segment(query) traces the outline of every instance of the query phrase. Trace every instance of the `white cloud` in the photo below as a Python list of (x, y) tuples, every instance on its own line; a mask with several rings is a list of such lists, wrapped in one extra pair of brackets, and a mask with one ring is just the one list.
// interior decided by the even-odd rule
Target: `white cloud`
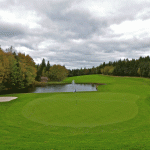
[(6, 11), (8, 12), (2, 11), (0, 12), (1, 16), (0, 15), (1, 19), (1, 22), (4, 22), (12, 24), (19, 24), (24, 25), (32, 29), (35, 28), (39, 28), (40, 26), (37, 22), (40, 20), (38, 16), (37, 16), (35, 12), (31, 11), (26, 12), (25, 10), (23, 11), (27, 13), (21, 13), (21, 10), (20, 13), (16, 12)]
[(125, 21), (118, 25), (114, 24), (109, 27), (114, 31), (115, 34), (123, 34), (121, 33), (126, 34), (132, 34), (134, 37), (134, 33), (136, 35), (140, 35), (142, 33), (146, 33), (144, 32), (150, 33), (150, 19), (143, 21), (142, 20), (126, 21)]
[(10, 47), (12, 45), (16, 50), (30, 55), (34, 59), (36, 63), (41, 63), (43, 57), (52, 64), (57, 63), (64, 65), (69, 68), (80, 68), (96, 66), (104, 62), (114, 61), (119, 59), (130, 58), (139, 58), (139, 56), (145, 56), (150, 54), (150, 0), (119, 0), (121, 1), (111, 0), (100, 1), (98, 0), (76, 0), (72, 1), (68, 0), (45, 0), (41, 1), (31, 0), (22, 1), (16, 0), (0, 0), (0, 44), (3, 49)]

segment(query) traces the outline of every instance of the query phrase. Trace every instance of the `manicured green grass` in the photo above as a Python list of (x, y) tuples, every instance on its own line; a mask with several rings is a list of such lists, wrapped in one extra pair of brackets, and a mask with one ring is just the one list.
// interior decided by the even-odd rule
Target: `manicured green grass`
[(22, 112), (25, 117), (33, 121), (41, 123), (47, 125), (63, 126), (74, 127), (92, 127), (107, 124), (111, 124), (113, 123), (125, 121), (130, 119), (136, 116), (138, 112), (138, 108), (135, 102), (138, 98), (138, 96), (130, 94), (125, 94), (123, 95), (119, 93), (107, 93), (107, 95), (104, 93), (77, 93), (73, 94), (68, 93), (70, 94), (60, 94), (45, 98), (39, 98), (34, 100), (30, 102), (26, 105), (23, 108)]
[(63, 80), (67, 83), (71, 83), (73, 79), (77, 83), (104, 83), (107, 85), (98, 85), (98, 92), (88, 92), (66, 93), (44, 93), (12, 94), (8, 96), (18, 96), (16, 100), (4, 103), (0, 103), (0, 149), (4, 150), (11, 149), (42, 149), (77, 150), (84, 149), (82, 150), (107, 149), (150, 149), (150, 93), (149, 95), (150, 87), (150, 80), (142, 78), (114, 77), (99, 75), (91, 75), (87, 76), (73, 77)]

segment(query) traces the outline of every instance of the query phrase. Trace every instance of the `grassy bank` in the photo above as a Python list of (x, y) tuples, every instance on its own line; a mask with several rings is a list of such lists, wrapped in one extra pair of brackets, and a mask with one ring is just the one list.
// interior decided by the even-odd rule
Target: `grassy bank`
[(62, 81), (63, 82), (41, 82), (35, 81), (34, 86), (38, 86), (36, 87), (41, 86), (53, 85), (57, 85), (60, 84), (58, 85), (62, 84), (66, 84), (66, 83)]
[(71, 77), (64, 80), (65, 83), (71, 83), (73, 79), (77, 83), (104, 83), (107, 85), (98, 85), (98, 92), (56, 93), (37, 93), (39, 94), (31, 93), (25, 94), (3, 95), (6, 96), (17, 96), (19, 99), (5, 103), (0, 103), (0, 146), (1, 149), (42, 149), (78, 150), (97, 149), (150, 149), (150, 99), (150, 80), (142, 78), (114, 77), (99, 75), (88, 75), (90, 76)]

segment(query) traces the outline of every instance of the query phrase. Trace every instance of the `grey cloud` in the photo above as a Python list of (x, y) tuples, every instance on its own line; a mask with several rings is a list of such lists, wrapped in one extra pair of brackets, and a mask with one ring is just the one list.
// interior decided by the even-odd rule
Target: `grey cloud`
[[(148, 33), (143, 33), (143, 38), (139, 38), (121, 39), (124, 34), (115, 34), (111, 31), (109, 27), (113, 24), (119, 24), (127, 20), (131, 21), (137, 19), (143, 19), (141, 20), (149, 19), (149, 11), (150, 3), (146, 2), (142, 2), (138, 3), (134, 1), (123, 1), (116, 7), (114, 1), (109, 1), (114, 7), (113, 11), (111, 10), (107, 15), (102, 17), (96, 16), (89, 10), (85, 7), (81, 5), (80, 9), (72, 6), (80, 5), (79, 0), (69, 1), (71, 0), (58, 0), (60, 1), (52, 0), (38, 0), (15, 1), (7, 0), (0, 5), (0, 8), (7, 10), (17, 7), (23, 7), (24, 14), (29, 10), (37, 13), (40, 20), (36, 22), (39, 26), (36, 28), (29, 29), (26, 25), (17, 24), (13, 25), (11, 23), (1, 22), (0, 31), (0, 40), (2, 47), (11, 46), (16, 47), (17, 51), (20, 51), (22, 47), (27, 49), (21, 51), (31, 55), (36, 62), (37, 63), (41, 63), (43, 57), (52, 64), (59, 64), (64, 65), (68, 68), (87, 68), (100, 65), (100, 63), (118, 60), (120, 58), (138, 58), (143, 53), (145, 54), (149, 52), (150, 42)], [(97, 5), (96, 1), (92, 1)]]
[(72, 11), (65, 14), (61, 14), (61, 12), (57, 14), (51, 15), (50, 18), (51, 19), (60, 23), (61, 25), (62, 30), (67, 30), (75, 33), (77, 34), (73, 37), (76, 38), (88, 38), (93, 34), (99, 32), (100, 28), (106, 27), (107, 25), (108, 24), (104, 21), (94, 20), (96, 19), (91, 18), (91, 17), (88, 11), (82, 11), (78, 12), (76, 11)]
[[(137, 19), (144, 18), (142, 19), (147, 18), (145, 19), (149, 18), (147, 13), (141, 16), (139, 16), (140, 13), (145, 12), (145, 10), (150, 8), (150, 2), (143, 1), (141, 0), (140, 2), (128, 0), (124, 0), (126, 1), (118, 1), (121, 3), (118, 8), (117, 6), (115, 10), (115, 11), (111, 13), (107, 16), (106, 15), (107, 22), (109, 25), (114, 24), (119, 24), (125, 21), (131, 21)], [(115, 7), (115, 4), (114, 5)]]
[(11, 37), (23, 35), (25, 34), (25, 32), (24, 28), (17, 24), (13, 25), (1, 22), (0, 31), (0, 37)]
[(150, 19), (150, 10), (148, 11), (147, 12), (140, 15), (139, 18), (143, 20), (145, 20)]
[[(92, 17), (89, 11), (84, 9), (82, 10), (75, 10), (75, 9), (67, 11), (74, 3), (75, 2), (66, 1), (62, 3), (55, 3), (53, 2), (50, 6), (50, 3), (46, 3), (46, 6), (40, 6), (40, 8), (38, 8), (41, 12), (42, 14), (46, 15), (44, 20), (44, 24), (42, 21), (42, 25), (46, 27), (47, 29), (51, 27), (49, 25), (49, 27), (45, 24), (49, 24), (52, 25), (52, 29), (54, 24), (55, 24), (59, 30), (59, 32), (58, 34), (62, 33), (62, 34), (67, 31), (68, 32), (74, 33), (74, 35), (68, 35), (68, 38), (87, 38), (94, 33), (99, 32), (103, 33), (102, 32), (100, 29), (100, 28), (107, 27), (107, 23), (104, 19), (100, 21)], [(56, 36), (59, 40), (60, 36), (59, 38), (57, 35), (54, 35), (58, 32), (54, 28), (55, 34), (51, 36)], [(51, 34), (52, 33), (47, 33), (47, 36)], [(64, 38), (60, 40), (62, 40), (65, 38), (63, 37)]]

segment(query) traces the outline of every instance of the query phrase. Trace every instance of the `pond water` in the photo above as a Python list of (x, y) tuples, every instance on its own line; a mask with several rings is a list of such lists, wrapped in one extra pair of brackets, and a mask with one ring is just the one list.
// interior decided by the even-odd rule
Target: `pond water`
[(96, 86), (97, 85), (91, 84), (67, 84), (63, 85), (49, 85), (42, 87), (36, 87), (29, 92), (32, 93), (45, 93), (60, 92), (73, 92), (77, 91), (75, 92), (82, 91), (97, 91)]

